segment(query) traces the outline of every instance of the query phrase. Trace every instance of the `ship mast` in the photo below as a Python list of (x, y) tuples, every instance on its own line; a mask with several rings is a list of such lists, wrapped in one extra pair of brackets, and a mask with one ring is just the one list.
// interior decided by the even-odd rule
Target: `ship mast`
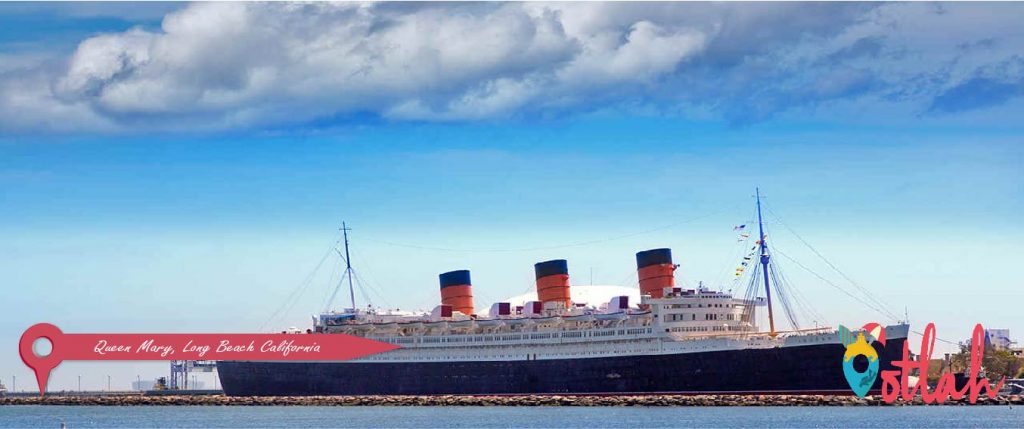
[(355, 312), (356, 306), (354, 298), (354, 293), (352, 275), (353, 271), (350, 260), (349, 247), (349, 242), (347, 236), (347, 231), (351, 230), (343, 220), (343, 226), (342, 231), (343, 231), (345, 251), (346, 273), (349, 289), (351, 307)]
[(759, 189), (755, 188), (757, 205), (759, 234), (760, 258), (762, 269), (767, 302), (769, 323), (770, 327), (770, 336), (774, 338), (778, 335), (775, 330), (769, 280), (769, 263), (770, 257), (767, 250), (765, 234), (764, 234)]

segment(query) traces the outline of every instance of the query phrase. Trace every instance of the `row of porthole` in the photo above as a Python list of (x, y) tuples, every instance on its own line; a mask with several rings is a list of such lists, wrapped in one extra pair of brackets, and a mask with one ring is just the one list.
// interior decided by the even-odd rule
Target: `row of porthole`
[[(520, 336), (511, 336), (505, 335), (498, 339), (494, 336), (486, 336), (462, 337), (458, 336), (446, 337), (422, 337), (418, 342), (427, 344), (446, 343), (475, 342), (516, 341), (527, 339)], [(644, 329), (613, 330), (603, 331), (594, 331), (590, 332), (591, 336), (632, 335), (652, 332), (650, 328)], [(415, 342), (415, 338), (399, 337), (384, 337), (377, 340), (395, 343), (410, 343)], [(580, 338), (587, 332), (573, 331), (561, 332), (561, 338)], [(539, 339), (560, 338), (554, 333), (548, 334), (532, 334), (529, 339)]]

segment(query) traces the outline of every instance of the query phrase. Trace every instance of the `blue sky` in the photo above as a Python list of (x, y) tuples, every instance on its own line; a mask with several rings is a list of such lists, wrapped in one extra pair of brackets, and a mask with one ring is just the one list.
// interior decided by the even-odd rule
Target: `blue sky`
[[(367, 292), (359, 301), (404, 308), (430, 308), (437, 300), (436, 273), (459, 268), (472, 269), (478, 301), (491, 302), (530, 289), (533, 262), (565, 257), (577, 282), (635, 285), (633, 252), (654, 247), (673, 247), (683, 283), (729, 288), (737, 243), (731, 226), (751, 220), (753, 187), (760, 186), (773, 213), (767, 227), (779, 249), (849, 292), (857, 291), (777, 220), (783, 221), (859, 284), (918, 325), (934, 320), (943, 338), (963, 339), (977, 321), (1024, 335), (1017, 308), (1024, 293), (1012, 269), (1020, 258), (1024, 113), (1024, 8), (1015, 4), (415, 4), (351, 5), (225, 4), (0, 4), (0, 275), (6, 310), (0, 311), (1, 377), (25, 388), (31, 375), (16, 356), (14, 343), (27, 325), (47, 320), (69, 331), (247, 332), (263, 326), (301, 326), (324, 305), (337, 278), (334, 258), (305, 290), (301, 286), (347, 220)], [(786, 273), (829, 324), (858, 324), (881, 317), (784, 258)], [(164, 372), (162, 364), (67, 363), (54, 372), (51, 388), (73, 388), (81, 372), (85, 388), (101, 388), (109, 372), (120, 386)]]

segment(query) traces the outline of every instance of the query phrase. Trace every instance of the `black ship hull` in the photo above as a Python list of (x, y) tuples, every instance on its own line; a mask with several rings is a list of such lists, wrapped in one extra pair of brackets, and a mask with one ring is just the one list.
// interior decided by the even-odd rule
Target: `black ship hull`
[[(719, 393), (756, 394), (760, 393), (853, 394), (844, 377), (841, 363), (845, 348), (837, 343), (764, 349), (753, 349), (677, 354), (543, 360), (392, 363), (223, 361), (218, 363), (218, 371), (225, 394), (233, 396), (385, 395), (415, 395), (614, 394), (673, 393), (678, 394)], [(880, 370), (895, 369), (891, 363), (902, 358), (905, 338), (874, 344), (879, 353)], [(882, 379), (878, 376), (872, 391), (880, 389)]]

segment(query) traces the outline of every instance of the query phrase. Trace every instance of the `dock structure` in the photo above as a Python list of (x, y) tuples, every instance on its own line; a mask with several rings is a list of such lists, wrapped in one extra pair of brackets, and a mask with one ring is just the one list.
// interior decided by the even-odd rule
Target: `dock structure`
[[(123, 395), (84, 396), (72, 395), (28, 395), (0, 398), (0, 408), (4, 405), (74, 405), (97, 406), (353, 406), (596, 406), (642, 406), (646, 407), (663, 406), (679, 407), (684, 406), (759, 406), (901, 406), (926, 405), (919, 395), (911, 402), (900, 399), (889, 405), (879, 395), (870, 395), (862, 399), (852, 395), (515, 395), (511, 396), (443, 395), (417, 396), (389, 395), (365, 396), (341, 396), (233, 397), (220, 394), (184, 395), (150, 394), (135, 393)], [(1010, 395), (993, 398), (979, 397), (976, 406), (1024, 406), (1024, 395)], [(971, 405), (967, 398), (945, 402), (949, 405)]]
[(211, 373), (216, 371), (216, 361), (201, 361), (175, 360), (170, 362), (170, 382), (168, 388), (171, 390), (187, 390), (194, 389), (196, 386), (189, 386), (191, 373)]

